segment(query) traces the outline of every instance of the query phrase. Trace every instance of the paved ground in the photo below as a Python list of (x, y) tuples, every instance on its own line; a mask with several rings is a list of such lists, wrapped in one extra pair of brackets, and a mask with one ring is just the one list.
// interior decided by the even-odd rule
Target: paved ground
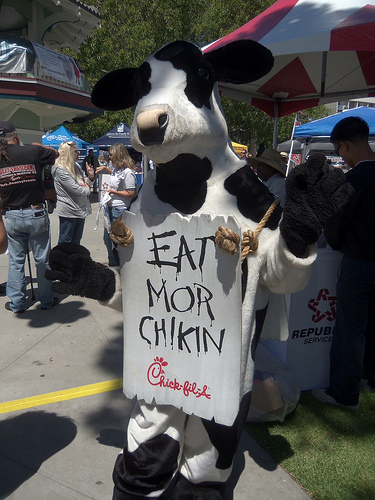
[[(72, 297), (63, 297), (61, 304), (49, 311), (41, 311), (38, 302), (31, 301), (31, 291), (29, 286), (28, 309), (24, 314), (17, 316), (3, 308), (8, 297), (0, 297), (1, 338), (0, 361), (1, 384), (0, 411), (0, 499), (25, 500), (82, 500), (87, 499), (110, 500), (112, 493), (112, 470), (115, 459), (123, 444), (126, 426), (132, 403), (123, 396), (121, 389), (103, 391), (104, 382), (115, 381), (111, 386), (118, 387), (122, 372), (122, 314), (102, 306), (95, 301)], [(309, 498), (293, 480), (244, 432), (237, 455), (234, 470), (228, 485), (226, 498), (238, 500), (305, 500)], [(106, 250), (102, 240), (102, 225), (97, 231), (93, 230), (98, 205), (93, 198), (93, 214), (88, 218), (82, 243), (90, 250), (94, 260), (106, 262)], [(0, 284), (7, 280), (8, 256), (0, 255)], [(52, 244), (57, 243), (58, 229), (58, 216), (51, 214)], [(35, 281), (35, 271), (32, 264), (32, 274)]]

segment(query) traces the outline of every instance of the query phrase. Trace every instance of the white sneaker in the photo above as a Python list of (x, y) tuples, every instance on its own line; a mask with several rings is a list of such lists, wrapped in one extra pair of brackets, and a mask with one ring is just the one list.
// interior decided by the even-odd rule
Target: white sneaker
[(355, 411), (359, 409), (359, 405), (358, 404), (354, 405), (348, 405), (342, 404), (336, 401), (335, 398), (327, 393), (327, 389), (314, 389), (312, 392), (313, 396), (317, 399), (325, 403), (344, 408), (351, 411)]

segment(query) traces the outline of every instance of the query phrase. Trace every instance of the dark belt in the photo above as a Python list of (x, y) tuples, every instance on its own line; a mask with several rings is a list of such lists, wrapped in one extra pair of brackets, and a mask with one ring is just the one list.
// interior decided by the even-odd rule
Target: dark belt
[(25, 210), (30, 209), (37, 210), (41, 210), (45, 209), (45, 205), (44, 203), (40, 203), (35, 205), (16, 207), (3, 207), (3, 212), (6, 212), (12, 210)]

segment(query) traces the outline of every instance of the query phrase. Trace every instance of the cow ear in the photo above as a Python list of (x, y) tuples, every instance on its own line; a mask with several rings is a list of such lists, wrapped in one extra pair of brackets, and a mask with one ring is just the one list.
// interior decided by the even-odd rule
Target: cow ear
[(265, 75), (272, 69), (274, 61), (271, 51), (262, 45), (252, 40), (239, 40), (230, 43), (218, 49), (205, 53), (205, 59), (213, 66), (215, 74), (216, 81), (218, 81), (235, 84), (244, 84), (258, 79)]
[(96, 83), (91, 94), (91, 100), (93, 105), (101, 109), (114, 111), (126, 109), (137, 104), (138, 99), (136, 93), (136, 76), (139, 69), (128, 68), (123, 69), (118, 69), (107, 74)]

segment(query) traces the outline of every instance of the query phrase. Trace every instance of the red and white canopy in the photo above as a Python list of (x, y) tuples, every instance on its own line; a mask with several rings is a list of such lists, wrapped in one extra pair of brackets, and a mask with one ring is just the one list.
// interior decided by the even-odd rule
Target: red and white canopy
[(271, 50), (275, 58), (274, 68), (266, 76), (254, 82), (244, 85), (219, 84), (223, 95), (253, 104), (272, 116), (284, 116), (294, 112), (321, 104), (357, 97), (368, 97), (375, 96), (375, 0), (278, 0), (275, 4), (243, 26), (206, 47), (203, 51), (208, 52), (235, 40), (250, 39), (257, 41)]

